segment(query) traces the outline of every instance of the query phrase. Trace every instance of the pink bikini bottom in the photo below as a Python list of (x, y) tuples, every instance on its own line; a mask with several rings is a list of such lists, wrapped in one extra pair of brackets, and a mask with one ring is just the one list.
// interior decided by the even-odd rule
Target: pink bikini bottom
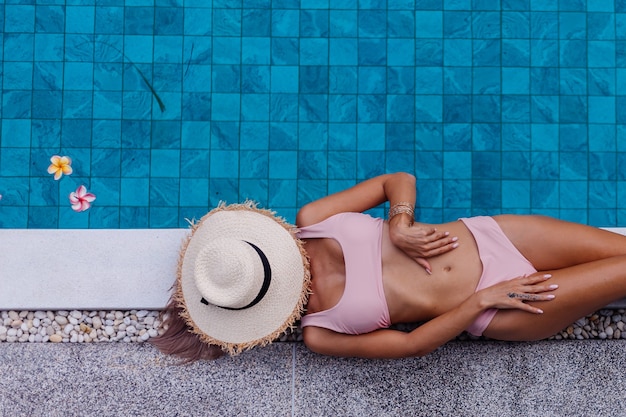
[[(476, 292), (482, 289), (513, 278), (524, 275), (529, 275), (537, 271), (529, 261), (523, 256), (506, 236), (493, 217), (480, 216), (476, 217), (459, 219), (464, 223), (473, 235), (477, 245), (483, 269), (479, 282), (476, 288)], [(494, 309), (487, 309), (466, 329), (471, 335), (480, 336), (488, 326), (498, 310)]]

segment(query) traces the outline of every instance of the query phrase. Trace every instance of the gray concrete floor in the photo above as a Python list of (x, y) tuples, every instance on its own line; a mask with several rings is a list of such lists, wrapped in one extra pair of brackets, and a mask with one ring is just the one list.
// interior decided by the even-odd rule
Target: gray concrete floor
[(544, 341), (536, 343), (509, 343), (478, 341), (458, 341), (450, 343), (427, 357), (398, 360), (367, 360), (324, 357), (311, 353), (300, 343), (279, 343), (247, 352), (237, 357), (180, 366), (148, 345), (115, 343), (107, 344), (0, 344), (0, 416), (295, 416), (626, 416), (626, 394), (624, 361), (626, 341), (587, 340), (583, 341)]

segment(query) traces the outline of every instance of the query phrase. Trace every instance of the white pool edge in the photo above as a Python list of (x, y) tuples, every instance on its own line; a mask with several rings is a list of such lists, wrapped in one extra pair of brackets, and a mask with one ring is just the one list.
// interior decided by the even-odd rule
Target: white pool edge
[[(171, 286), (175, 277), (180, 245), (190, 231), (186, 229), (0, 229), (0, 310), (122, 310), (139, 309), (158, 310), (163, 308), (169, 298)], [(609, 305), (608, 308), (626, 308), (625, 299)], [(610, 231), (626, 235), (626, 228), (604, 228)]]
[(169, 298), (169, 290), (174, 280), (180, 245), (189, 231), (185, 229), (26, 229), (0, 229), (0, 310), (61, 310), (72, 309), (95, 310), (118, 309), (162, 309)]

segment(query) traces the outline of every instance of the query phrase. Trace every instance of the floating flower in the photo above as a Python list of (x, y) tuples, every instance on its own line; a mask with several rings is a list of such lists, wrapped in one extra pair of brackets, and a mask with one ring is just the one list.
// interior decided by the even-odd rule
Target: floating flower
[(47, 170), (49, 174), (54, 174), (54, 179), (59, 180), (63, 174), (70, 175), (73, 171), (71, 167), (71, 158), (65, 156), (61, 156), (55, 155), (50, 158), (51, 164)]
[(91, 204), (96, 198), (95, 194), (89, 193), (84, 185), (80, 185), (75, 192), (71, 192), (69, 195), (69, 199), (72, 205), (71, 206), (73, 210), (77, 212), (81, 212), (86, 210), (90, 208)]

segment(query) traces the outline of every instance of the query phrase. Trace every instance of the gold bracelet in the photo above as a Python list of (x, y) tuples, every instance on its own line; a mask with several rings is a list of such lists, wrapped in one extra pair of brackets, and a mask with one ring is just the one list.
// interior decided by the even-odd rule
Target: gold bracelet
[(413, 219), (414, 215), (414, 206), (411, 204), (407, 202), (401, 202), (396, 204), (395, 204), (390, 208), (388, 216), (388, 220), (390, 220), (397, 215), (400, 214), (404, 213), (410, 215)]

